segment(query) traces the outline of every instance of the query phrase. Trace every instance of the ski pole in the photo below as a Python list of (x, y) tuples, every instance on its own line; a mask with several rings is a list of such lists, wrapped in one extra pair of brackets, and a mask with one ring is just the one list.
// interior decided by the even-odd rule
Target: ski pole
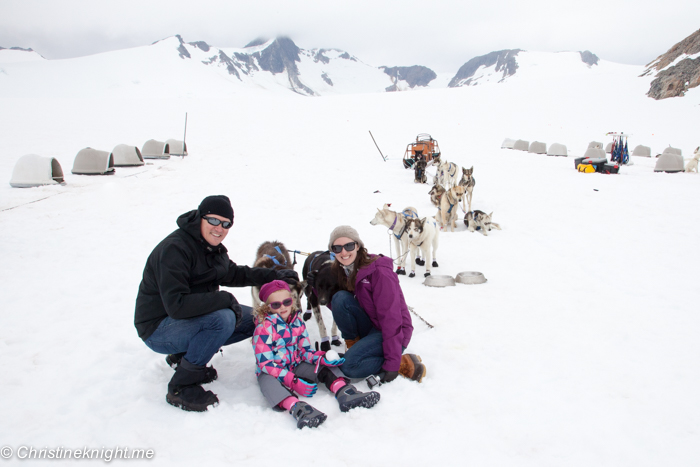
[(387, 160), (383, 155), (371, 132), (372, 131), (369, 131), (370, 135), (382, 158), (385, 162)]

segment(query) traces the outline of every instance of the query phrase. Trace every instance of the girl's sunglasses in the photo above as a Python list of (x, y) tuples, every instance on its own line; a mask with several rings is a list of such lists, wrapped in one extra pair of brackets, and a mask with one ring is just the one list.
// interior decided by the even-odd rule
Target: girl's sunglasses
[(354, 250), (356, 245), (356, 242), (351, 242), (344, 245), (333, 245), (331, 246), (331, 250), (332, 252), (337, 254), (341, 252), (344, 249), (349, 252)]
[(216, 218), (203, 216), (203, 220), (204, 219), (211, 225), (216, 226), (221, 225), (223, 229), (228, 229), (232, 226), (232, 222), (226, 221), (222, 221)]
[(291, 306), (293, 302), (292, 298), (288, 298), (282, 301), (271, 302), (269, 305), (271, 309), (276, 310), (280, 309), (282, 305), (287, 306), (285, 307)]

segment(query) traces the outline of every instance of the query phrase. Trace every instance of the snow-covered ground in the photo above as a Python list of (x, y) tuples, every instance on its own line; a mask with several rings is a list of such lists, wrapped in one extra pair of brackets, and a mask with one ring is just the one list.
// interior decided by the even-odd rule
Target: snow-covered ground
[[(215, 99), (213, 84), (197, 85), (196, 74), (163, 79), (155, 65), (136, 78), (145, 84), (134, 97), (124, 90), (96, 93), (63, 83), (76, 97), (53, 98), (49, 86), (33, 98), (28, 81), (2, 93), (0, 100), (0, 290), (2, 298), (0, 317), (0, 447), (47, 449), (151, 448), (157, 465), (326, 465), (615, 466), (695, 466), (700, 458), (700, 348), (698, 214), (700, 175), (653, 173), (655, 159), (636, 158), (617, 175), (576, 173), (572, 157), (583, 155), (589, 141), (608, 142), (607, 131), (631, 132), (630, 145), (649, 144), (654, 155), (671, 143), (688, 158), (700, 143), (698, 127), (699, 92), (658, 102), (644, 96), (650, 80), (637, 77), (643, 68), (605, 64), (591, 74), (520, 76), (505, 83), (405, 93), (364, 94), (311, 98), (239, 87)], [(176, 227), (175, 219), (212, 193), (232, 198), (236, 222), (225, 242), (233, 261), (249, 265), (260, 242), (278, 239), (291, 250), (324, 250), (330, 231), (340, 223), (355, 226), (372, 253), (391, 254), (386, 229), (368, 224), (384, 202), (400, 209), (411, 204), (424, 216), (435, 215), (425, 185), (413, 184), (413, 173), (401, 167), (405, 146), (423, 131), (438, 139), (445, 159), (475, 169), (474, 208), (490, 212), (503, 229), (486, 236), (464, 230), (441, 234), (436, 275), (481, 270), (489, 281), (482, 285), (430, 288), (422, 285), (422, 267), (416, 278), (400, 277), (406, 300), (434, 329), (414, 319), (415, 332), (408, 351), (420, 354), (429, 371), (421, 385), (401, 379), (380, 388), (382, 399), (375, 408), (341, 414), (333, 397), (322, 387), (310, 402), (329, 416), (319, 429), (297, 430), (290, 415), (273, 412), (266, 404), (255, 381), (253, 350), (247, 341), (226, 348), (212, 360), (220, 378), (208, 386), (222, 402), (208, 413), (188, 413), (169, 406), (164, 399), (172, 370), (138, 338), (133, 323), (134, 301), (146, 258), (154, 246)], [(82, 147), (110, 150), (117, 144), (181, 138), (186, 111), (189, 156), (118, 170), (112, 177), (71, 175), (72, 160)], [(13, 189), (8, 184), (16, 160), (28, 153), (57, 157), (66, 175), (66, 186)], [(505, 137), (567, 144), (570, 158), (557, 158), (499, 149)], [(242, 303), (251, 303), (249, 289), (230, 289)], [(371, 130), (388, 161), (382, 161), (367, 131)], [(311, 337), (319, 335), (310, 321)]]

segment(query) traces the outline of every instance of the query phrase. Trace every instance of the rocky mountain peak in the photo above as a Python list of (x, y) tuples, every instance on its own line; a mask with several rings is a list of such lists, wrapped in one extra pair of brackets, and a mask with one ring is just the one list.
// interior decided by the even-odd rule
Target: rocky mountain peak
[(9, 48), (9, 49), (2, 47), (0, 47), (0, 50), (12, 50), (28, 52), (33, 52), (35, 51), (31, 48), (12, 47)]
[(423, 66), (416, 65), (408, 67), (379, 67), (394, 80), (394, 84), (386, 89), (387, 92), (397, 91), (398, 87), (397, 80), (406, 81), (410, 88), (414, 88), (416, 86), (426, 86), (437, 77), (436, 73), (429, 68)]
[(700, 85), (700, 29), (673, 46), (666, 52), (647, 65), (647, 70), (640, 76), (655, 75), (656, 79), (651, 84), (647, 95), (657, 100), (672, 97), (681, 97), (690, 89)]
[(583, 51), (580, 51), (579, 53), (583, 62), (590, 66), (597, 65), (599, 61), (599, 57), (587, 50)]
[(458, 87), (472, 84), (472, 78), (476, 72), (481, 67), (490, 67), (495, 65), (495, 72), (503, 71), (503, 79), (514, 74), (519, 66), (515, 58), (521, 50), (517, 49), (505, 50), (497, 51), (484, 55), (473, 58), (463, 65), (449, 83), (447, 87)]

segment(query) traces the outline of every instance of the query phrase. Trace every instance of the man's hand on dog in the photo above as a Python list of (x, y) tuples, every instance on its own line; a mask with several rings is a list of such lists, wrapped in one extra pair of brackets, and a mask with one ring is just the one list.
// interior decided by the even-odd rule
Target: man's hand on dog
[(289, 269), (282, 269), (277, 271), (277, 279), (282, 280), (292, 285), (293, 285), (299, 282), (299, 277), (296, 271)]
[(310, 271), (307, 273), (307, 277), (306, 279), (307, 283), (310, 287), (314, 287), (315, 279), (316, 274), (314, 273), (317, 271)]

